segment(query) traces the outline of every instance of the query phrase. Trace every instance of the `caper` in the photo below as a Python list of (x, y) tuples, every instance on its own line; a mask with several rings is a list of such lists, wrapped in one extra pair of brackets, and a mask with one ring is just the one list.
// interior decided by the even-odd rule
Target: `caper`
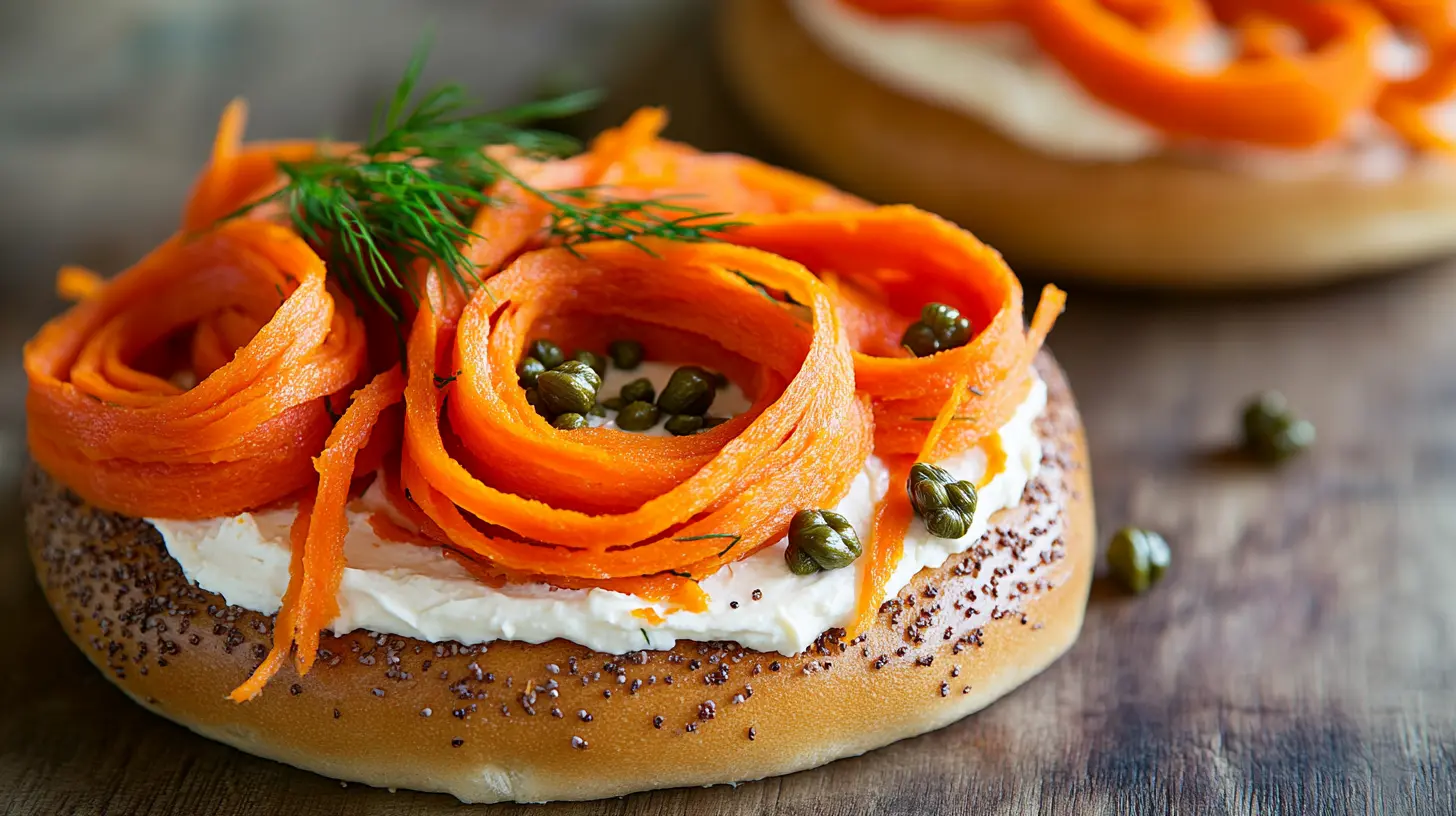
[(727, 375), (720, 371), (710, 371), (708, 372), (712, 379), (716, 389), (721, 390), (728, 388), (731, 382)]
[(788, 567), (792, 573), (802, 576), (810, 575), (820, 571), (819, 565), (803, 550), (790, 544), (785, 552), (785, 559)]
[(553, 416), (568, 412), (582, 414), (589, 412), (596, 401), (596, 394), (601, 382), (595, 372), (586, 364), (576, 361), (568, 361), (538, 376), (537, 385), (542, 407)]
[(969, 532), (977, 506), (978, 496), (974, 485), (968, 481), (956, 479), (951, 473), (933, 464), (918, 462), (912, 466), (906, 487), (912, 507), (923, 519), (927, 530), (936, 537), (952, 539), (963, 537)]
[(578, 413), (569, 412), (558, 415), (552, 422), (553, 427), (562, 430), (574, 430), (586, 427), (588, 424), (584, 416)]
[(937, 509), (928, 511), (922, 517), (927, 530), (933, 536), (946, 539), (958, 539), (964, 537), (969, 531), (971, 523), (970, 517), (956, 510), (950, 509)]
[(639, 378), (629, 382), (622, 386), (619, 393), (622, 400), (629, 402), (641, 401), (646, 402), (653, 402), (656, 397), (656, 391), (651, 381), (646, 378)]
[(614, 340), (609, 343), (608, 353), (616, 367), (625, 370), (633, 370), (641, 364), (644, 358), (644, 350), (642, 344), (634, 340)]
[(585, 363), (597, 373), (599, 377), (605, 376), (607, 366), (607, 362), (606, 358), (593, 352), (586, 350), (579, 350), (573, 356), (573, 360)]
[(615, 411), (620, 411), (628, 402), (620, 397), (611, 397), (599, 403), (603, 408)]
[(537, 388), (529, 388), (524, 391), (527, 403), (532, 406), (539, 415), (546, 419), (550, 420), (553, 415), (548, 412), (543, 405)]
[(616, 418), (616, 424), (620, 429), (628, 431), (645, 431), (655, 426), (659, 420), (660, 414), (659, 409), (651, 403), (640, 401), (636, 401), (627, 404), (620, 410)]
[(1294, 416), (1282, 394), (1273, 391), (1260, 394), (1245, 407), (1243, 415), (1243, 441), (1245, 450), (1260, 460), (1272, 463), (1288, 459), (1311, 446), (1315, 438), (1315, 429), (1312, 423)]
[(523, 387), (535, 387), (538, 376), (548, 369), (538, 358), (528, 356), (518, 364), (517, 369), (519, 384)]
[(1124, 528), (1116, 533), (1110, 541), (1107, 553), (1107, 560), (1115, 577), (1130, 591), (1140, 594), (1145, 592), (1163, 576), (1171, 561), (1171, 552), (1165, 539), (1156, 532), (1134, 528)]
[(708, 415), (704, 417), (704, 430), (714, 428), (729, 421), (730, 418)]
[(681, 414), (702, 415), (710, 408), (715, 396), (715, 384), (711, 374), (698, 366), (683, 366), (673, 372), (658, 398), (657, 405), (663, 411), (670, 414)]
[(788, 546), (785, 557), (790, 569), (801, 575), (805, 556), (819, 569), (832, 570), (850, 566), (862, 553), (862, 545), (850, 522), (841, 515), (828, 510), (803, 509), (794, 516), (789, 527)]
[(536, 358), (548, 370), (553, 369), (565, 362), (565, 355), (557, 344), (547, 339), (536, 339), (527, 347), (527, 356)]
[(932, 302), (923, 307), (920, 320), (911, 324), (902, 337), (901, 344), (918, 357), (925, 357), (943, 350), (964, 346), (971, 337), (971, 323), (955, 308), (944, 304)]
[(952, 348), (962, 346), (970, 339), (970, 321), (954, 308), (944, 304), (932, 302), (927, 304), (922, 310), (921, 321), (934, 330), (942, 348)]
[(668, 419), (663, 427), (672, 435), (679, 436), (691, 435), (703, 429), (705, 422), (703, 417), (683, 414), (673, 416)]
[(933, 329), (923, 323), (917, 321), (909, 326), (902, 337), (901, 345), (909, 350), (917, 357), (925, 357), (934, 354), (938, 350), (938, 344)]
[(607, 417), (607, 412), (606, 408), (602, 403), (597, 403), (590, 409), (589, 414), (595, 417)]

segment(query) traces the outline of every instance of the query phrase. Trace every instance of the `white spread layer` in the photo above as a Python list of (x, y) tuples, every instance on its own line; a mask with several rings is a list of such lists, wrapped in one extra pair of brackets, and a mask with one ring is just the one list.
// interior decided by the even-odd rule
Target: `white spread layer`
[[(539, 643), (561, 638), (607, 653), (670, 648), (677, 639), (733, 641), (760, 651), (800, 652), (825, 630), (849, 623), (855, 604), (859, 566), (804, 577), (791, 574), (784, 563), (784, 541), (723, 568), (701, 582), (711, 599), (705, 613), (670, 612), (665, 605), (609, 590), (562, 590), (539, 584), (489, 588), (436, 549), (379, 540), (368, 523), (369, 512), (380, 507), (383, 499), (373, 488), (350, 506), (345, 569), (339, 594), (340, 613), (330, 628), (337, 633), (361, 629), (436, 641), (454, 640), (469, 644), (503, 639)], [(151, 520), (190, 580), (234, 604), (266, 614), (277, 612), (288, 581), (290, 527), (296, 512), (284, 509), (199, 521)], [(976, 544), (995, 511), (1015, 505), (1039, 467), (1042, 448), (1032, 426), (1045, 407), (1046, 387), (1039, 379), (1014, 416), (999, 432), (1007, 466), (980, 490), (974, 525), (966, 537), (950, 541), (931, 537), (917, 518), (906, 537), (904, 557), (887, 584), (887, 592), (898, 592), (923, 567), (938, 567), (950, 556)], [(871, 455), (836, 510), (848, 518), (868, 548), (874, 503), (891, 488), (885, 464)], [(979, 483), (987, 464), (980, 448), (939, 463), (958, 477)], [(666, 619), (654, 627), (632, 612), (650, 607)], [(713, 411), (726, 411), (720, 397)], [(665, 367), (653, 370), (660, 383)]]
[[(972, 117), (1019, 144), (1046, 154), (1074, 160), (1132, 162), (1170, 149), (1163, 133), (1089, 95), (1053, 61), (1042, 54), (1023, 27), (1012, 24), (965, 25), (925, 19), (885, 19), (854, 9), (839, 0), (791, 0), (798, 20), (836, 58), (896, 91)], [(1405, 172), (1414, 160), (1402, 141), (1370, 116), (1353, 121), (1343, 140), (1311, 150), (1282, 150), (1230, 143), (1179, 145), (1177, 150), (1220, 162), (1240, 171), (1284, 177), (1304, 177), (1334, 173), (1374, 181), (1389, 179)], [(1228, 62), (1236, 46), (1224, 32), (1212, 30), (1190, 42), (1183, 64), (1195, 71), (1212, 71)], [(1385, 75), (1398, 78), (1414, 73), (1425, 58), (1417, 47), (1394, 36), (1381, 43), (1373, 57)], [(1431, 109), (1432, 122), (1444, 132), (1456, 134), (1455, 101)]]

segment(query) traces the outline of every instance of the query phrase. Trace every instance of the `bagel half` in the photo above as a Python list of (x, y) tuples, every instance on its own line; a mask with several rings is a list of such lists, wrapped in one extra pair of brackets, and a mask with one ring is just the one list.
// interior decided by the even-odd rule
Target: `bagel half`
[(1115, 283), (1194, 288), (1291, 286), (1322, 282), (1456, 253), (1456, 166), (1419, 166), (1390, 181), (1374, 182), (1336, 174), (1298, 179), (1262, 177), (1170, 155), (1118, 163), (1066, 161), (1022, 147), (966, 116), (911, 99), (874, 82), (834, 59), (800, 26), (783, 0), (730, 0), (722, 6), (718, 46), (728, 82), (750, 114), (808, 170), (875, 201), (912, 203), (958, 222), (1006, 254), (1016, 268), (1056, 269)]
[(1048, 408), (1036, 426), (1044, 447), (1043, 467), (1017, 506), (997, 514), (986, 537), (936, 570), (924, 570), (897, 597), (885, 603), (873, 629), (849, 641), (834, 629), (798, 656), (753, 652), (733, 644), (679, 642), (674, 650), (605, 655), (562, 640), (536, 645), (508, 641), (468, 647), (358, 631), (324, 640), (319, 662), (305, 678), (286, 667), (259, 698), (240, 705), (225, 698), (267, 654), (273, 618), (237, 607), (189, 583), (149, 523), (89, 507), (39, 468), (32, 467), (25, 491), (30, 549), (43, 591), (70, 637), (109, 679), (140, 704), (204, 736), (323, 775), (377, 786), (447, 792), (469, 802), (581, 800), (668, 787), (739, 782), (811, 768), (945, 726), (993, 702), (1049, 665), (1071, 645), (1080, 629), (1092, 571), (1094, 529), (1088, 466), (1081, 425), (1065, 377), (1045, 352), (1037, 365), (1049, 387)]

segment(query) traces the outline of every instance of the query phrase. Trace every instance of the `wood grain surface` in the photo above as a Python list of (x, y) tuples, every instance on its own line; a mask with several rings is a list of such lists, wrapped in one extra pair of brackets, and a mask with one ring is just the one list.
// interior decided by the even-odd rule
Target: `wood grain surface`
[[(1456, 813), (1456, 312), (1456, 264), (1318, 291), (1254, 298), (1165, 297), (1073, 289), (1069, 310), (1051, 340), (1077, 391), (1091, 441), (1099, 519), (1104, 532), (1130, 522), (1164, 531), (1175, 551), (1169, 577), (1146, 598), (1127, 598), (1099, 580), (1081, 640), (1064, 660), (992, 708), (945, 730), (818, 770), (731, 788), (662, 791), (591, 804), (493, 808), (498, 814), (1001, 813)], [(0, 285), (0, 427), (0, 620), (10, 621), (0, 682), (0, 812), (13, 813), (423, 814), (461, 809), (451, 798), (348, 786), (213, 745), (130, 704), (70, 645), (41, 598), (25, 558), (15, 497), (24, 436), (19, 344), (57, 304), (47, 292), (53, 266), (74, 260), (114, 271), (168, 232), (219, 105), (235, 92), (252, 96), (263, 135), (353, 130), (410, 46), (423, 8), (440, 20), (440, 75), (460, 74), (498, 102), (530, 94), (541, 81), (605, 80), (615, 94), (585, 128), (616, 118), (639, 102), (668, 102), (677, 116), (671, 134), (709, 146), (772, 154), (738, 118), (713, 75), (707, 48), (708, 3), (513, 1), (336, 4), (32, 1), (0, 5), (0, 250), (7, 264)], [(1227, 452), (1243, 397), (1275, 385), (1319, 428), (1319, 444), (1309, 455), (1275, 471), (1245, 466)]]

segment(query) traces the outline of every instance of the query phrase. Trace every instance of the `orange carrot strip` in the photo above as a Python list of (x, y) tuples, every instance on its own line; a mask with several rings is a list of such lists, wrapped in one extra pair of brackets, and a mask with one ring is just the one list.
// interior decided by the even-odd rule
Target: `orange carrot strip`
[(106, 285), (104, 279), (94, 271), (80, 266), (66, 265), (57, 272), (56, 287), (57, 295), (63, 299), (74, 303), (93, 297)]
[(884, 595), (884, 590), (903, 554), (904, 539), (914, 515), (905, 487), (914, 458), (907, 456), (898, 456), (886, 460), (890, 470), (890, 490), (876, 508), (873, 525), (871, 545), (863, 555), (854, 619), (848, 628), (848, 637), (854, 637), (872, 626)]
[(289, 582), (274, 623), (274, 639), (268, 654), (247, 680), (232, 691), (228, 697), (234, 702), (243, 702), (255, 698), (286, 663), (293, 644), (292, 634), (296, 631), (297, 600), (302, 589), (306, 540), (308, 535), (313, 506), (313, 496), (305, 496), (300, 501), (297, 514), (290, 528), (290, 556)]
[(338, 614), (337, 594), (344, 568), (343, 547), (348, 525), (345, 509), (359, 451), (367, 442), (382, 412), (403, 398), (404, 377), (400, 369), (396, 366), (379, 375), (354, 395), (353, 400), (331, 432), (322, 452), (313, 462), (320, 478), (305, 547), (302, 588), (298, 597), (297, 629), (294, 635), (296, 663), (300, 674), (306, 674), (315, 661), (320, 631), (328, 626)]
[[(453, 362), (438, 360), (442, 309), (422, 310), (412, 331), (403, 477), (416, 503), (463, 549), (469, 549), (507, 570), (572, 578), (626, 578), (676, 570), (699, 576), (781, 537), (792, 514), (802, 506), (822, 506), (842, 493), (868, 451), (870, 422), (864, 404), (854, 398), (847, 347), (824, 288), (800, 267), (762, 253), (724, 245), (651, 243), (655, 258), (633, 246), (608, 242), (582, 245), (575, 254), (561, 249), (529, 252), (491, 281), (496, 302), (477, 295), (459, 321)], [(759, 394), (754, 412), (692, 437), (662, 438), (591, 429), (564, 434), (547, 425), (526, 402), (513, 369), (539, 317), (599, 314), (647, 321), (704, 337), (763, 366), (784, 388)], [(731, 270), (737, 270), (810, 305), (813, 327), (801, 325), (792, 309), (767, 301)], [(631, 496), (641, 505), (627, 512), (591, 515), (576, 509), (579, 496), (602, 492)], [(441, 421), (462, 441), (470, 462), (490, 464), (489, 470), (473, 469), (444, 450)], [(443, 371), (458, 371), (447, 417), (440, 417), (441, 396), (432, 379)], [(456, 507), (527, 541), (480, 533)], [(719, 539), (702, 536), (727, 532), (744, 537), (730, 553)], [(501, 479), (530, 486), (524, 493), (500, 488)]]
[[(29, 443), (36, 461), (91, 503), (127, 515), (172, 518), (207, 518), (237, 513), (287, 496), (314, 480), (310, 456), (321, 448), (331, 425), (326, 400), (357, 381), (364, 363), (364, 336), (352, 308), (336, 309), (336, 297), (326, 286), (323, 262), (287, 229), (261, 222), (238, 221), (196, 238), (174, 237), (97, 293), (46, 325), (25, 347)], [(191, 349), (170, 340), (190, 332), (202, 344)]]

